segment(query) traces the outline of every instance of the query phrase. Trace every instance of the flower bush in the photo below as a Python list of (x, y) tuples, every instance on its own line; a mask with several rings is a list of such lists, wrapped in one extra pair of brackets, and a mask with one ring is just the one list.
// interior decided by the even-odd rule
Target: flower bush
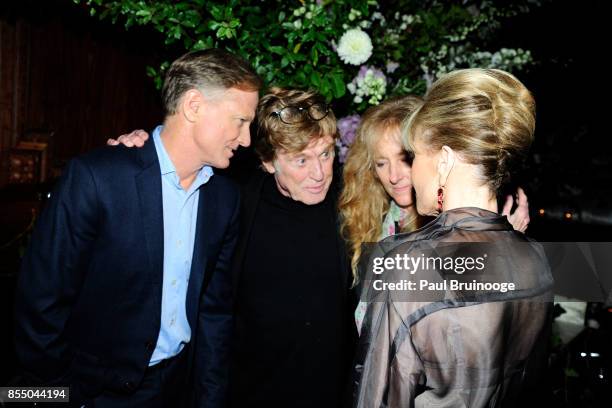
[(267, 83), (287, 87), (316, 89), (329, 101), (333, 101), (337, 116), (358, 114), (389, 96), (410, 93), (422, 94), (438, 76), (451, 70), (464, 67), (493, 67), (515, 72), (524, 69), (534, 62), (529, 50), (494, 47), (496, 31), (502, 22), (539, 5), (538, 0), (518, 0), (514, 2), (494, 2), (490, 0), (464, 0), (460, 2), (446, 2), (438, 0), (401, 0), (390, 2), (363, 0), (240, 1), (168, 0), (153, 1), (135, 0), (73, 0), (88, 7), (92, 16), (111, 19), (113, 23), (123, 22), (127, 28), (137, 25), (150, 26), (162, 34), (164, 41), (161, 51), (167, 57), (156, 67), (148, 67), (148, 74), (161, 86), (163, 74), (170, 61), (186, 50), (220, 47), (237, 53), (248, 59)]

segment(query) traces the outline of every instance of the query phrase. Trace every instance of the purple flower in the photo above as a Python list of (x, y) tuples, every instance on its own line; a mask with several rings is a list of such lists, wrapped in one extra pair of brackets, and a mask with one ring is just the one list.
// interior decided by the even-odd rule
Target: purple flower
[(357, 78), (362, 79), (364, 79), (369, 69), (374, 77), (375, 78), (381, 78), (386, 79), (386, 77), (382, 71), (382, 70), (376, 68), (371, 66), (362, 65), (358, 73)]
[(355, 139), (356, 131), (361, 120), (361, 116), (357, 114), (353, 114), (339, 119), (337, 123), (338, 130), (340, 134), (340, 138), (343, 144), (347, 146), (347, 147), (351, 145)]
[(338, 148), (338, 159), (341, 164), (345, 163), (347, 154), (348, 154), (348, 147), (343, 145), (342, 144), (340, 140), (336, 140), (336, 145)]
[(344, 163), (350, 146), (351, 146), (355, 139), (356, 135), (356, 131), (362, 118), (357, 114), (353, 114), (339, 119), (337, 122), (337, 127), (340, 134), (340, 138), (336, 142), (339, 154), (338, 153), (339, 162)]

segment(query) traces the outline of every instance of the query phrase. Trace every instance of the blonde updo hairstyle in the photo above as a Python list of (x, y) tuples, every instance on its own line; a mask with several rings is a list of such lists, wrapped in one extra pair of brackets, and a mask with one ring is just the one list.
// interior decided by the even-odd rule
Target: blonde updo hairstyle
[(482, 169), (483, 183), (487, 183), (494, 194), (508, 181), (514, 165), (524, 158), (533, 139), (535, 126), (535, 103), (531, 94), (523, 84), (514, 76), (501, 70), (472, 68), (454, 71), (443, 76), (435, 82), (424, 97), (424, 103), (420, 106), (406, 123), (403, 130), (403, 143), (407, 149), (414, 150), (415, 139), (422, 142), (429, 151), (438, 151), (445, 145), (451, 148), (470, 164), (480, 165)]

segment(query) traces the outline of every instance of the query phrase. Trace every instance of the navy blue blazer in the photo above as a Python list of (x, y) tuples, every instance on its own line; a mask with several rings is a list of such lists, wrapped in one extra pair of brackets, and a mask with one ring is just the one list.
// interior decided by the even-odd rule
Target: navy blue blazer
[[(20, 272), (16, 297), (16, 351), (26, 374), (37, 382), (52, 384), (71, 384), (77, 392), (87, 396), (95, 396), (105, 389), (129, 393), (139, 386), (156, 344), (160, 328), (163, 269), (163, 219), (160, 169), (154, 143), (147, 143), (143, 148), (107, 147), (91, 152), (70, 162), (38, 222)], [(232, 319), (232, 298), (230, 262), (238, 234), (239, 190), (232, 182), (220, 175), (214, 175), (200, 190), (194, 251), (186, 301), (187, 315), (192, 331), (189, 349), (195, 391), (200, 406), (222, 406), (225, 400)]]

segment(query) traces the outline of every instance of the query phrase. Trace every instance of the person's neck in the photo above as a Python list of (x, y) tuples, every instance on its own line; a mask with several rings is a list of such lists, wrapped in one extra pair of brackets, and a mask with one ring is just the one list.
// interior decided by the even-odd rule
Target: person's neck
[(160, 139), (166, 151), (176, 170), (180, 184), (187, 191), (195, 179), (197, 174), (204, 164), (194, 155), (194, 151), (197, 151), (191, 136), (191, 129), (185, 124), (181, 122), (179, 118), (172, 116), (165, 119), (163, 130), (160, 135)]
[(464, 207), (474, 207), (488, 210), (497, 213), (498, 207), (496, 196), (486, 184), (482, 184), (478, 178), (468, 172), (455, 172), (452, 179), (449, 178), (444, 189), (443, 207), (443, 211)]

